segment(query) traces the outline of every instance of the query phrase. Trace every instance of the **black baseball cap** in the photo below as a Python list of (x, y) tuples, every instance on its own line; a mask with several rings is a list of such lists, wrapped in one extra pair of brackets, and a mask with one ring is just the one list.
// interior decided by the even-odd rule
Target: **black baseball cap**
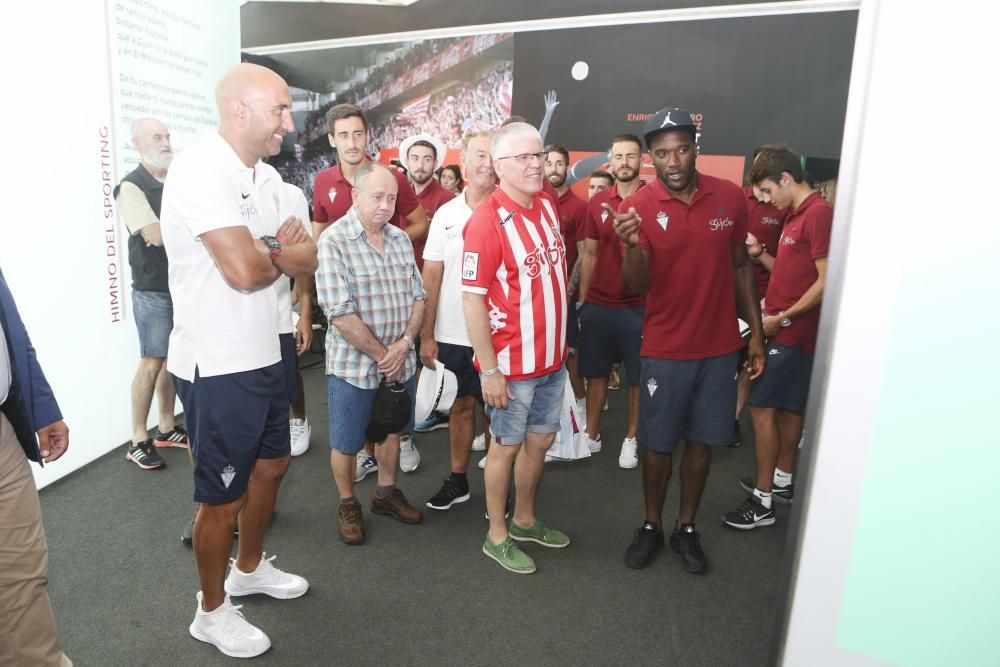
[(367, 440), (373, 443), (382, 443), (390, 433), (400, 433), (406, 426), (410, 418), (412, 407), (409, 395), (404, 385), (398, 382), (388, 382), (383, 378), (380, 383), (373, 400), (369, 424), (364, 432)]
[(676, 130), (686, 131), (691, 135), (692, 139), (696, 139), (697, 127), (691, 118), (690, 112), (681, 108), (673, 107), (660, 110), (647, 119), (644, 129), (644, 139), (648, 150), (652, 140), (658, 135), (664, 132)]

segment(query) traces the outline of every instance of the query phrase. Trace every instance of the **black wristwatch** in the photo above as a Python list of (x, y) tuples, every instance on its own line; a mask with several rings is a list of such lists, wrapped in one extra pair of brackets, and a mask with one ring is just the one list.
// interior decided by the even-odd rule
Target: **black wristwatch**
[(282, 250), (282, 246), (279, 240), (273, 236), (264, 235), (260, 239), (268, 248), (271, 261), (274, 262), (280, 255)]

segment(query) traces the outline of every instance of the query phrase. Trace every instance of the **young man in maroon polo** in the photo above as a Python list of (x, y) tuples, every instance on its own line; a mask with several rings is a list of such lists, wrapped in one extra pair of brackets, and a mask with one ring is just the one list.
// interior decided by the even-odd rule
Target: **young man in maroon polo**
[[(337, 104), (326, 112), (329, 142), (337, 151), (339, 163), (318, 173), (314, 182), (313, 207), (313, 238), (318, 243), (321, 233), (332, 224), (344, 218), (352, 207), (353, 176), (367, 159), (365, 152), (368, 141), (368, 124), (364, 111), (352, 104)], [(392, 168), (398, 186), (395, 213), (388, 223), (404, 230), (412, 243), (423, 242), (429, 228), (429, 219), (409, 184), (406, 175)], [(404, 472), (413, 472), (420, 463), (420, 455), (408, 433), (401, 438), (400, 467)], [(355, 481), (359, 482), (367, 475), (377, 471), (377, 463), (373, 453), (373, 447), (369, 442), (358, 455)]]
[(569, 164), (569, 153), (567, 148), (551, 143), (546, 149), (545, 168), (545, 177), (558, 194), (558, 204), (560, 219), (560, 228), (566, 249), (566, 264), (568, 276), (568, 312), (566, 340), (568, 349), (567, 368), (570, 380), (581, 414), (585, 414), (585, 391), (582, 376), (578, 373), (577, 351), (578, 324), (575, 307), (580, 269), (579, 257), (583, 242), (583, 228), (586, 218), (587, 204), (573, 193), (566, 181)]
[[(786, 214), (771, 203), (762, 200), (762, 196), (754, 185), (749, 185), (743, 188), (747, 211), (747, 250), (753, 263), (758, 293), (761, 300), (765, 297), (770, 276), (770, 272)], [(750, 393), (751, 383), (746, 369), (741, 369), (738, 381), (738, 398), (735, 416), (738, 431), (739, 418)], [(758, 147), (753, 154), (754, 161), (763, 147)], [(738, 441), (735, 446), (742, 444)]]
[(579, 296), (577, 305), (580, 324), (580, 372), (587, 380), (587, 443), (593, 453), (602, 449), (600, 426), (608, 388), (608, 376), (614, 363), (623, 361), (628, 389), (628, 423), (619, 458), (619, 466), (628, 470), (638, 466), (637, 443), (636, 438), (639, 414), (640, 351), (645, 303), (645, 298), (631, 289), (622, 278), (622, 246), (614, 228), (614, 218), (602, 207), (607, 204), (614, 212), (623, 199), (638, 191), (643, 184), (639, 177), (642, 154), (642, 146), (639, 138), (630, 133), (613, 138), (610, 153), (610, 168), (616, 180), (614, 185), (596, 194), (590, 201), (585, 225)]
[[(435, 171), (444, 160), (447, 150), (444, 143), (426, 134), (418, 134), (407, 138), (400, 145), (400, 158), (406, 166), (409, 182), (429, 221), (433, 219), (434, 214), (441, 205), (454, 198), (455, 194), (445, 189), (433, 176)], [(426, 238), (412, 242), (418, 268), (423, 269), (423, 254)]]
[(775, 523), (774, 501), (790, 503), (793, 497), (792, 470), (803, 427), (803, 413), (807, 399), (825, 279), (832, 220), (832, 206), (818, 192), (814, 192), (805, 181), (799, 157), (785, 146), (764, 147), (750, 171), (750, 179), (766, 200), (788, 213), (780, 239), (774, 246), (775, 255), (764, 305), (763, 329), (767, 338), (768, 373), (754, 383), (750, 399), (750, 410), (754, 425), (757, 477), (741, 479), (741, 485), (750, 495), (737, 509), (724, 515), (722, 520), (731, 527), (746, 530)]
[(763, 333), (751, 262), (745, 249), (746, 211), (741, 190), (735, 184), (696, 172), (696, 128), (687, 110), (668, 107), (647, 120), (645, 138), (658, 178), (621, 203), (613, 224), (625, 247), (621, 274), (632, 289), (647, 296), (642, 348), (641, 399), (638, 438), (643, 447), (643, 485), (646, 517), (624, 555), (628, 567), (643, 568), (663, 545), (662, 512), (675, 449), (682, 438), (686, 443), (680, 465), (681, 491), (677, 522), (670, 539), (671, 548), (679, 554), (687, 572), (702, 574), (708, 566), (695, 527), (695, 516), (709, 472), (712, 447), (732, 442), (739, 352), (742, 345), (737, 323), (737, 309), (752, 329), (748, 363), (753, 378), (764, 372)]

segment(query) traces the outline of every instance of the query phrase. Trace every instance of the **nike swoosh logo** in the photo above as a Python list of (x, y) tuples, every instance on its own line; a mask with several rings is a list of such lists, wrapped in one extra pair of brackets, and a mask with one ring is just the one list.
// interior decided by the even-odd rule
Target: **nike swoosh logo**
[(445, 226), (445, 230), (449, 230), (456, 226), (454, 225), (450, 225), (452, 226)]
[(758, 515), (759, 514), (754, 513), (753, 518), (754, 521), (758, 521), (758, 520), (767, 516), (767, 513)]
[(244, 199), (246, 199), (251, 195), (247, 194), (242, 194), (241, 192), (241, 197)]

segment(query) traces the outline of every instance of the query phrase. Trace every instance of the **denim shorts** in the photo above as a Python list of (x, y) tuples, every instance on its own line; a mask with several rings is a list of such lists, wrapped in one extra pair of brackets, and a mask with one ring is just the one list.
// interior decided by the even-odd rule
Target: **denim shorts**
[[(345, 454), (354, 455), (363, 448), (366, 441), (365, 432), (370, 420), (372, 405), (377, 389), (362, 389), (333, 375), (327, 375), (330, 448)], [(415, 401), (416, 383), (415, 374), (403, 383), (413, 405)], [(409, 422), (401, 432), (410, 432), (414, 426), (413, 410), (411, 409)]]
[(170, 334), (173, 327), (173, 315), (172, 302), (169, 292), (144, 291), (132, 289), (133, 316), (138, 330), (141, 357), (166, 358), (168, 354), (168, 346)]
[(484, 407), (491, 421), (490, 429), (494, 442), (503, 445), (516, 445), (524, 442), (527, 432), (541, 433), (545, 434), (558, 432), (560, 428), (560, 419), (564, 399), (566, 374), (562, 366), (554, 372), (530, 379), (508, 381), (507, 385), (515, 397), (508, 400), (507, 408)]

